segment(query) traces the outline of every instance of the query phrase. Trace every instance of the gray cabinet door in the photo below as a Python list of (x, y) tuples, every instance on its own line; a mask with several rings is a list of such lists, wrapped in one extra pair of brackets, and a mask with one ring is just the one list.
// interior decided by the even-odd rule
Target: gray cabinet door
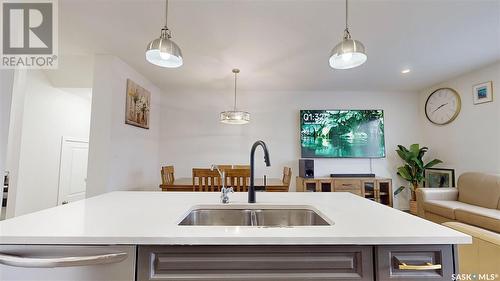
[(222, 246), (139, 246), (138, 255), (138, 281), (155, 280), (181, 280), (185, 281), (202, 280), (234, 281), (239, 280), (290, 280), (319, 280), (323, 281), (334, 280), (373, 280), (373, 248), (368, 246)]
[(394, 281), (398, 280), (411, 281), (429, 280), (438, 281), (448, 281), (452, 279), (452, 274), (455, 273), (452, 245), (406, 245), (402, 246), (375, 246), (376, 256), (377, 281)]

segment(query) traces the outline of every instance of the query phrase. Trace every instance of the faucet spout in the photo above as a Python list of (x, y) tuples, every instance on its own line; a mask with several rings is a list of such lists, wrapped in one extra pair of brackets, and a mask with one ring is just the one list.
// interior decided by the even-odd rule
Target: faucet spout
[(254, 143), (251, 149), (250, 158), (250, 173), (251, 171), (250, 178), (250, 185), (248, 191), (248, 203), (255, 203), (256, 201), (255, 189), (254, 182), (254, 157), (255, 151), (257, 147), (261, 146), (264, 152), (264, 159), (266, 166), (270, 167), (270, 159), (268, 150), (266, 145), (263, 141), (259, 140)]
[(220, 176), (221, 180), (221, 203), (225, 204), (229, 203), (229, 198), (228, 194), (234, 192), (233, 188), (231, 187), (226, 187), (225, 184), (226, 184), (225, 171), (220, 169), (217, 165), (213, 164), (211, 166), (211, 171), (217, 170)]

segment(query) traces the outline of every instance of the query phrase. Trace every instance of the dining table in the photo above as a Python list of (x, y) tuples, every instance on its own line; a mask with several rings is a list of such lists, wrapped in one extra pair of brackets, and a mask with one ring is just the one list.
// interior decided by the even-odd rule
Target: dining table
[[(254, 178), (254, 185), (257, 191), (270, 191), (287, 192), (289, 188), (288, 186), (284, 184), (283, 180), (279, 178), (266, 178), (264, 181), (264, 178)], [(174, 180), (173, 184), (161, 184), (160, 187), (163, 191), (193, 191), (193, 179), (190, 177), (186, 177), (182, 178), (178, 178)]]

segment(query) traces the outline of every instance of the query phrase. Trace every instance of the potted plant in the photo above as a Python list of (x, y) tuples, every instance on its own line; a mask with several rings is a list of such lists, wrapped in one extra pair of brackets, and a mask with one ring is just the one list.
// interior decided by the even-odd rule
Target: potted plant
[(402, 186), (394, 191), (394, 195), (398, 194), (406, 188), (408, 187), (411, 189), (410, 212), (415, 215), (417, 211), (416, 198), (416, 191), (419, 187), (421, 183), (424, 179), (424, 170), (432, 167), (438, 164), (442, 163), (442, 161), (438, 159), (434, 159), (426, 164), (424, 164), (423, 157), (429, 148), (425, 147), (420, 148), (419, 144), (412, 144), (408, 149), (402, 145), (398, 145), (398, 150), (396, 150), (397, 154), (405, 161), (405, 165), (398, 168), (397, 174), (404, 179), (409, 182), (409, 186)]

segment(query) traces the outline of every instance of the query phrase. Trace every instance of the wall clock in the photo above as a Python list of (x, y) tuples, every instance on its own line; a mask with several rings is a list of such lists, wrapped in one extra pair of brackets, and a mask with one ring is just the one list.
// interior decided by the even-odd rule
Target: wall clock
[(451, 123), (457, 117), (460, 112), (461, 108), (461, 100), (459, 95), (454, 89), (448, 88), (440, 88), (431, 93), (426, 102), (425, 107), (425, 113), (428, 120), (433, 123), (439, 125), (445, 125)]

